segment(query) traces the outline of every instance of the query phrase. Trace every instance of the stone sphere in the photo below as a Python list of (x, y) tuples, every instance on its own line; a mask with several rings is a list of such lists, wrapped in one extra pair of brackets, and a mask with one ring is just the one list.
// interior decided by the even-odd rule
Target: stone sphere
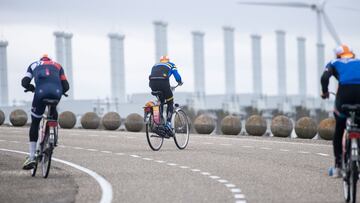
[(319, 135), (322, 139), (329, 140), (333, 140), (334, 135), (335, 131), (335, 128), (336, 122), (334, 118), (328, 118), (323, 120), (322, 120), (318, 126), (318, 131)]
[(59, 124), (61, 128), (67, 129), (71, 129), (75, 126), (77, 121), (76, 116), (73, 112), (67, 111), (63, 112), (62, 112), (59, 117)]
[(260, 136), (264, 135), (267, 129), (267, 124), (265, 119), (259, 115), (251, 115), (247, 120), (245, 126), (246, 132), (250, 135), (256, 136)]
[(310, 139), (314, 138), (317, 132), (317, 126), (315, 122), (312, 118), (308, 117), (302, 117), (304, 118), (300, 118), (296, 123), (295, 127), (295, 131), (298, 137), (301, 138), (306, 139)]
[(131, 113), (133, 114), (128, 115), (126, 119), (124, 124), (127, 131), (134, 132), (139, 132), (143, 129), (144, 125), (144, 120), (142, 116), (136, 113)]
[(291, 120), (287, 117), (282, 115), (281, 115), (274, 117), (272, 120), (271, 126), (271, 130), (272, 134), (276, 137), (288, 137), (291, 135), (293, 128), (293, 124)]
[(4, 112), (0, 110), (0, 125), (2, 125), (3, 124), (5, 120), (5, 116)]
[(28, 118), (27, 114), (24, 110), (20, 109), (19, 109), (12, 111), (10, 115), (10, 121), (13, 126), (19, 127), (24, 126), (27, 122)]
[(215, 127), (215, 122), (213, 118), (207, 115), (204, 114), (197, 117), (194, 122), (194, 127), (197, 133), (200, 134), (210, 134), (214, 131)]
[(88, 112), (84, 114), (81, 119), (81, 124), (84, 129), (97, 129), (99, 127), (100, 123), (100, 118), (96, 113), (92, 112)]
[(239, 117), (229, 115), (225, 117), (224, 118), (221, 122), (221, 130), (223, 134), (228, 135), (238, 135), (241, 131), (241, 126), (242, 128), (241, 122)]
[(102, 123), (105, 129), (108, 130), (115, 130), (119, 128), (121, 124), (121, 118), (119, 114), (115, 112), (108, 112), (108, 113), (104, 115), (102, 119)]

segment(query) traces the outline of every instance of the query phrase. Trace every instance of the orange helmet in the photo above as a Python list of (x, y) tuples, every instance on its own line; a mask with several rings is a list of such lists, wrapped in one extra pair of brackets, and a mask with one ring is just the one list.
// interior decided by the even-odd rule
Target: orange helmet
[(160, 57), (160, 62), (165, 63), (169, 62), (170, 60), (168, 56), (166, 55)]
[(335, 49), (335, 53), (337, 58), (353, 58), (355, 56), (351, 48), (347, 45), (344, 44), (340, 46)]

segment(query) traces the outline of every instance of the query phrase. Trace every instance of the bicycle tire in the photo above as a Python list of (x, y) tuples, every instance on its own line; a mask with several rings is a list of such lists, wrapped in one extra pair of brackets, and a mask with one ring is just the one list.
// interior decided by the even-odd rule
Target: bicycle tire
[(35, 165), (33, 169), (31, 169), (31, 176), (34, 177), (35, 177), (37, 170), (38, 163), (38, 159), (36, 156), (35, 161)]
[(356, 203), (356, 199), (357, 185), (358, 175), (358, 170), (357, 166), (356, 161), (351, 161), (351, 167), (349, 184), (350, 186), (350, 202), (352, 203)]
[(45, 133), (45, 137), (43, 142), (43, 146), (42, 157), (41, 161), (42, 169), (42, 174), (43, 178), (47, 178), (49, 174), (50, 170), (52, 154), (53, 147), (52, 143), (49, 143), (49, 129), (47, 128)]
[[(190, 128), (190, 123), (186, 114), (183, 110), (179, 109), (181, 110), (175, 111), (172, 123), (174, 127), (174, 140), (175, 144), (178, 148), (178, 149), (182, 150), (186, 148), (188, 144), (189, 140)], [(179, 122), (176, 117), (177, 116), (179, 116), (180, 120), (181, 123), (186, 125), (180, 127), (176, 125), (179, 123)], [(185, 130), (186, 132), (182, 131)]]
[(150, 147), (153, 151), (157, 151), (162, 147), (163, 143), (164, 137), (158, 135), (151, 132), (151, 120), (153, 119), (151, 114), (146, 122), (146, 133), (147, 141)]

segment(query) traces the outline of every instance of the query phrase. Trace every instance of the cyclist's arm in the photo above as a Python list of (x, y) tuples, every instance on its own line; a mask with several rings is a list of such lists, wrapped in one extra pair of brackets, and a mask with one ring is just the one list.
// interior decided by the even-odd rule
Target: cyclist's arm
[(321, 81), (322, 91), (323, 93), (327, 93), (328, 92), (328, 88), (329, 82), (331, 76), (335, 76), (336, 74), (336, 70), (332, 65), (330, 62), (326, 67), (321, 77)]
[(34, 63), (32, 64), (28, 67), (27, 72), (26, 72), (24, 77), (22, 79), (21, 84), (25, 89), (29, 90), (33, 90), (35, 89), (33, 85), (32, 86), (31, 81), (33, 77), (33, 67), (31, 66), (36, 66), (36, 64)]
[(60, 73), (60, 78), (63, 90), (63, 93), (66, 93), (70, 88), (69, 84), (65, 75), (63, 68), (61, 66)]

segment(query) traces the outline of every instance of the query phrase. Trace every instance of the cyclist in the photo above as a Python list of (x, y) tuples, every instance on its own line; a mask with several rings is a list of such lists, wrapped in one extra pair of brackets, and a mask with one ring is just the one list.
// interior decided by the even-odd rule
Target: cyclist
[[(32, 121), (29, 133), (30, 142), (29, 145), (29, 155), (23, 165), (23, 170), (29, 170), (33, 168), (35, 164), (34, 158), (35, 156), (36, 144), (38, 139), (38, 135), (39, 125), (46, 107), (42, 100), (46, 98), (47, 99), (53, 99), (60, 100), (63, 93), (67, 92), (69, 89), (69, 84), (64, 73), (62, 66), (49, 58), (47, 54), (44, 54), (39, 61), (33, 62), (28, 68), (24, 78), (22, 80), (22, 86), (28, 91), (35, 92), (32, 104), (31, 115)], [(58, 115), (56, 107), (50, 109), (50, 112), (54, 119), (57, 119)], [(30, 82), (34, 78), (35, 83), (36, 87)]]
[(152, 68), (151, 73), (149, 77), (150, 82), (149, 83), (150, 88), (154, 91), (159, 91), (163, 92), (163, 98), (160, 98), (163, 104), (166, 100), (167, 106), (167, 121), (166, 126), (170, 131), (171, 129), (171, 120), (173, 112), (174, 107), (173, 106), (174, 102), (173, 101), (173, 94), (170, 85), (169, 78), (170, 78), (172, 74), (180, 87), (183, 83), (181, 77), (177, 70), (177, 68), (175, 64), (171, 62), (168, 56), (161, 56), (160, 61), (160, 63), (155, 64)]
[(334, 168), (330, 169), (333, 177), (340, 177), (341, 174), (340, 171), (342, 159), (342, 139), (345, 127), (346, 127), (346, 115), (342, 111), (341, 106), (344, 104), (360, 104), (360, 60), (355, 58), (355, 55), (350, 47), (346, 45), (341, 45), (335, 49), (336, 58), (327, 64), (325, 70), (322, 75), (321, 79), (322, 91), (321, 97), (324, 99), (329, 98), (328, 86), (330, 77), (333, 76), (338, 80), (339, 84), (336, 97), (335, 104), (334, 114), (336, 121), (335, 134), (333, 140), (333, 147), (335, 160), (335, 164)]

